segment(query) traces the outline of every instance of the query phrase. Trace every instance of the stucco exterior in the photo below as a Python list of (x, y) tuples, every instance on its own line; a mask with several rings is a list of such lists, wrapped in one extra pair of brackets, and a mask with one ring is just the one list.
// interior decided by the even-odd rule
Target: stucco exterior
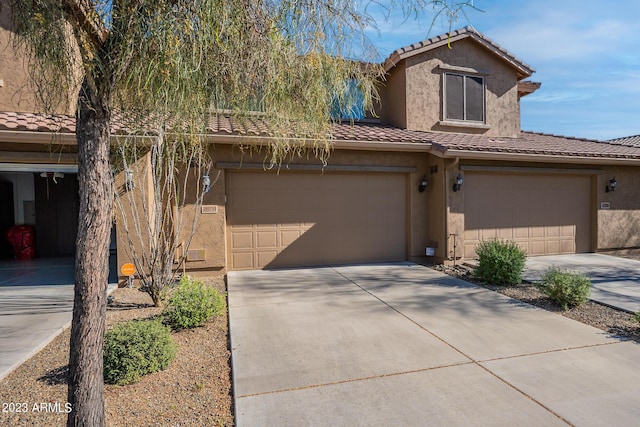
[[(387, 88), (381, 95), (383, 108), (380, 118), (387, 123), (413, 130), (472, 133), (494, 136), (515, 137), (520, 131), (519, 101), (517, 88), (518, 78), (515, 70), (502, 60), (471, 39), (464, 39), (451, 44), (450, 48), (445, 45), (411, 57), (404, 60), (389, 72)], [(471, 75), (478, 75), (484, 78), (485, 88), (486, 127), (468, 123), (454, 123), (445, 121), (443, 115), (443, 77), (445, 72), (460, 72)], [(471, 71), (457, 71), (461, 69), (476, 70), (477, 74)], [(404, 106), (404, 114), (400, 113)]]
[[(638, 197), (638, 189), (640, 189), (640, 170), (636, 167), (607, 167), (597, 178), (597, 202), (594, 207), (597, 211), (597, 250), (601, 250), (640, 247), (640, 197)], [(615, 178), (618, 183), (614, 192), (607, 192), (606, 188), (611, 178)]]
[(3, 64), (0, 68), (0, 99), (0, 111), (9, 111), (32, 112), (36, 111), (35, 92), (30, 79), (24, 53), (15, 51), (11, 39), (12, 35), (9, 11), (8, 7), (0, 7), (0, 64)]

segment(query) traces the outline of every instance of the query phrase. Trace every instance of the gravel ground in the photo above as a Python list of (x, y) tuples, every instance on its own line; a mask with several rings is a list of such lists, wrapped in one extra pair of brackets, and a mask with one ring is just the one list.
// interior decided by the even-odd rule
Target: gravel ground
[[(212, 319), (202, 327), (171, 334), (178, 348), (177, 357), (166, 370), (147, 376), (135, 384), (124, 386), (105, 385), (105, 411), (108, 426), (233, 426), (230, 356), (228, 344), (228, 319), (225, 313)], [(65, 376), (67, 370), (70, 333), (69, 328), (40, 352), (3, 380), (0, 384), (0, 402), (26, 403), (27, 411), (20, 413), (0, 413), (0, 425), (15, 426), (62, 426), (66, 424), (65, 404), (67, 400), (67, 388)], [(121, 288), (113, 292), (114, 299), (107, 312), (107, 328), (117, 323), (133, 319), (148, 318), (159, 314), (161, 310), (152, 306), (149, 296), (136, 289)], [(226, 292), (224, 281), (220, 278), (209, 278), (204, 281), (222, 292)], [(49, 411), (61, 408), (56, 412), (38, 412), (33, 407), (40, 408), (40, 403), (45, 403)]]
[(500, 286), (484, 284), (474, 279), (472, 273), (472, 268), (465, 265), (455, 267), (439, 265), (433, 265), (432, 268), (467, 281), (474, 283), (496, 292), (581, 322), (605, 331), (614, 336), (640, 342), (640, 323), (634, 319), (634, 316), (624, 311), (616, 309), (591, 301), (565, 311), (552, 301), (533, 284), (525, 283), (513, 286)]

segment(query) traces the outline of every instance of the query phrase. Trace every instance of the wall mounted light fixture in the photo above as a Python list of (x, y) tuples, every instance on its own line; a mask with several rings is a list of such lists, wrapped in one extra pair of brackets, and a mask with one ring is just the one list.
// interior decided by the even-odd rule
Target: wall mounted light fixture
[(424, 192), (428, 184), (428, 180), (426, 175), (425, 174), (422, 178), (418, 188), (418, 191), (422, 193), (423, 192)]
[(615, 191), (617, 184), (615, 177), (613, 177), (608, 183), (606, 187), (606, 192), (611, 192)]
[(131, 190), (135, 188), (135, 184), (133, 175), (133, 171), (130, 169), (126, 169), (125, 172), (125, 180), (124, 185), (126, 189), (127, 190)]
[(455, 183), (453, 185), (453, 191), (456, 192), (460, 190), (462, 186), (464, 181), (462, 175), (461, 177), (460, 172), (455, 179)]
[(202, 176), (203, 193), (208, 193), (210, 189), (211, 184), (210, 177), (207, 175), (209, 174), (206, 174)]

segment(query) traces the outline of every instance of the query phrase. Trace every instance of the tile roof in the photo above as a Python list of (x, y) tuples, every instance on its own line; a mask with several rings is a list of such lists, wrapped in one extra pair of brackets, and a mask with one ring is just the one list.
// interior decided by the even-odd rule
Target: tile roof
[[(340, 122), (332, 124), (331, 133), (333, 139), (341, 141), (380, 142), (411, 143), (430, 143), (429, 133), (407, 130), (377, 123), (359, 122)], [(242, 135), (262, 137), (273, 136), (264, 121), (260, 120), (259, 116), (238, 118), (217, 115), (211, 119), (207, 127), (208, 133), (220, 135)]]
[(510, 64), (518, 70), (521, 79), (532, 75), (535, 71), (532, 67), (527, 64), (486, 36), (470, 26), (436, 36), (428, 39), (396, 50), (382, 63), (386, 72), (392, 68), (400, 61), (407, 58), (444, 45), (469, 37), (484, 46), (502, 59)]
[(0, 112), (0, 130), (19, 131), (46, 132), (75, 133), (75, 117), (67, 115), (46, 115), (29, 113), (13, 112)]
[(635, 136), (631, 136), (613, 139), (606, 141), (607, 142), (611, 144), (622, 145), (630, 146), (635, 147), (640, 147), (640, 135), (633, 135)]
[(575, 157), (626, 159), (640, 160), (640, 147), (634, 147), (610, 144), (601, 141), (522, 131), (520, 137), (514, 138), (492, 137), (473, 135), (439, 133), (432, 135), (433, 149), (439, 151), (456, 150), (470, 152), (502, 153)]
[[(640, 161), (640, 145), (624, 144), (615, 142), (584, 139), (523, 131), (519, 137), (513, 138), (493, 137), (456, 133), (413, 131), (375, 123), (359, 122), (352, 123), (344, 122), (333, 124), (331, 130), (334, 140), (349, 143), (363, 142), (380, 143), (407, 143), (424, 144), (425, 151), (430, 149), (444, 154), (448, 151), (454, 151), (456, 156), (464, 157), (464, 153), (512, 154), (556, 156), (601, 159), (627, 159)], [(56, 133), (75, 134), (75, 117), (62, 115), (48, 116), (28, 113), (0, 112), (0, 131)], [(267, 124), (257, 116), (251, 116), (240, 119), (219, 115), (211, 118), (207, 126), (208, 134), (213, 137), (236, 136), (246, 136), (262, 138), (272, 137)], [(113, 130), (121, 132), (124, 127), (116, 125)]]
[[(429, 135), (423, 132), (407, 130), (381, 124), (356, 122), (352, 124), (344, 122), (333, 124), (331, 133), (334, 139), (344, 141), (383, 142), (412, 143), (430, 143)], [(67, 115), (46, 115), (29, 113), (9, 112), (0, 112), (0, 131), (35, 132), (71, 134), (75, 134), (75, 117)], [(224, 135), (266, 137), (273, 136), (266, 122), (257, 115), (240, 118), (230, 118), (229, 116), (217, 115), (211, 118), (207, 125), (207, 132), (212, 135)], [(122, 133), (125, 128), (116, 117), (115, 123), (112, 127), (112, 132), (116, 134)]]

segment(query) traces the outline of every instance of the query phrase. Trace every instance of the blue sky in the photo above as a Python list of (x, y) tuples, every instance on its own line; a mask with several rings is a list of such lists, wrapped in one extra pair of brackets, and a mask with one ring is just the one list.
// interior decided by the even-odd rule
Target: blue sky
[[(636, 0), (475, 0), (475, 6), (484, 11), (467, 10), (467, 17), (461, 15), (453, 28), (471, 25), (536, 70), (530, 79), (542, 83), (540, 90), (521, 99), (522, 129), (553, 134), (599, 139), (607, 139), (640, 134), (640, 36), (638, 20), (640, 16), (640, 2)], [(395, 13), (385, 22), (378, 22), (378, 32), (372, 31), (369, 35), (380, 52), (381, 60), (387, 57), (393, 50), (448, 31), (448, 22), (437, 21), (429, 33), (433, 17), (432, 12), (425, 12), (416, 19), (405, 20)]]

